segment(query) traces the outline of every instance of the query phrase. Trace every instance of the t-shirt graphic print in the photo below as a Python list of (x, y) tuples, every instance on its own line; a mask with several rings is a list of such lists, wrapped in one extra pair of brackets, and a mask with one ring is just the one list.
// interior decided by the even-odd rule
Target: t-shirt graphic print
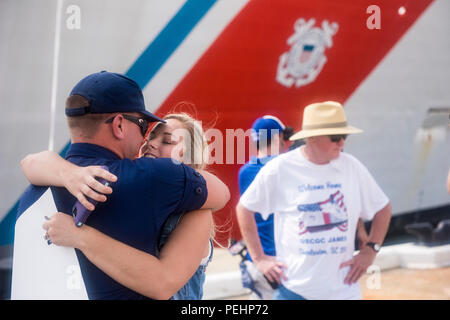
[(336, 193), (331, 194), (326, 200), (319, 202), (308, 204), (301, 204), (296, 207), (301, 213), (300, 217), (299, 228), (300, 228), (299, 235), (302, 235), (309, 232), (312, 233), (329, 230), (335, 228), (339, 229), (341, 231), (346, 231), (348, 227), (348, 220), (347, 209), (344, 202), (344, 195), (339, 191), (334, 192)]

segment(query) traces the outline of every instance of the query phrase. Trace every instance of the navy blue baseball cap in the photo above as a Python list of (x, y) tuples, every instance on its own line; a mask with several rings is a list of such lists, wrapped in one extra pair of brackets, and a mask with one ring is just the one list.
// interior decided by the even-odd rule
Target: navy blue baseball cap
[(126, 112), (135, 112), (143, 115), (146, 120), (151, 121), (165, 122), (165, 121), (146, 110), (142, 91), (137, 83), (133, 80), (121, 74), (102, 71), (87, 76), (77, 83), (70, 93), (70, 96), (77, 95), (84, 96), (89, 102), (89, 106), (78, 108), (65, 109), (66, 116), (70, 117), (81, 116), (85, 114), (96, 114)]
[(253, 141), (256, 142), (260, 140), (263, 136), (267, 136), (267, 141), (271, 140), (273, 130), (278, 130), (278, 133), (282, 133), (285, 129), (285, 125), (281, 121), (281, 120), (276, 117), (270, 115), (266, 115), (262, 117), (257, 119), (256, 119), (252, 126), (252, 130), (251, 135)]

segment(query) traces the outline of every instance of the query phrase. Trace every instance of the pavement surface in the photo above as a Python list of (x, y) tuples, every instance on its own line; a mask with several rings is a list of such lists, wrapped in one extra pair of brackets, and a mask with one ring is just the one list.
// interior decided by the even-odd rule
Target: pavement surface
[[(398, 268), (376, 272), (364, 275), (360, 280), (360, 284), (364, 300), (450, 300), (450, 267), (444, 268), (422, 270)], [(225, 249), (215, 248), (213, 259), (207, 269), (207, 276), (226, 272), (239, 271), (238, 265), (241, 260), (239, 256), (233, 256)], [(224, 298), (232, 300), (245, 300), (249, 298), (248, 294)]]
[(450, 267), (445, 268), (421, 270), (411, 269), (399, 269), (384, 270), (381, 272), (380, 281), (372, 281), (373, 275), (365, 275), (361, 278), (360, 283), (364, 300), (450, 300)]

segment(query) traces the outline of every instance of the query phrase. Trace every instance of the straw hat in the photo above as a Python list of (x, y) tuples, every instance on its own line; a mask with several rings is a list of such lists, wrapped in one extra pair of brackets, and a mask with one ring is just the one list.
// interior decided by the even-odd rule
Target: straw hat
[(289, 140), (297, 140), (309, 137), (328, 135), (347, 134), (354, 134), (364, 132), (361, 130), (348, 125), (344, 109), (340, 103), (332, 101), (325, 102), (315, 103), (304, 108), (302, 130), (294, 134)]

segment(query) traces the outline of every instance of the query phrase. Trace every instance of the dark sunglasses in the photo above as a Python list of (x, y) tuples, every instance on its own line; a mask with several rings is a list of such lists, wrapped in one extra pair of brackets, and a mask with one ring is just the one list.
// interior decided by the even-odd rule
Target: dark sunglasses
[(330, 140), (335, 143), (340, 142), (341, 139), (345, 140), (347, 136), (346, 134), (341, 134), (343, 135), (329, 135)]
[[(122, 114), (123, 118), (131, 122), (132, 122), (140, 127), (142, 135), (144, 138), (148, 130), (149, 126), (149, 122), (146, 120), (142, 118), (132, 116), (128, 115)], [(114, 118), (118, 115), (114, 116), (105, 121), (105, 123), (112, 123), (114, 119)]]

